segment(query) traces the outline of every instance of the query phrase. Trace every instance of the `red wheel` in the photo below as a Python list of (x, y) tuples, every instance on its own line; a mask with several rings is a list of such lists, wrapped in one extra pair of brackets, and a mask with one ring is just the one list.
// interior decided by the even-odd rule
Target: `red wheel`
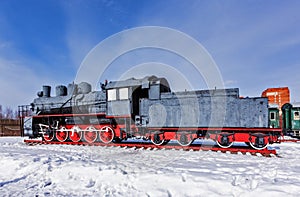
[(73, 126), (71, 130), (70, 132), (69, 130), (69, 137), (71, 140), (71, 141), (75, 142), (79, 142), (81, 140), (82, 136), (82, 129), (81, 131), (80, 127), (76, 126)]
[(92, 126), (90, 126), (86, 128), (84, 132), (84, 138), (86, 142), (91, 143), (95, 142), (97, 138), (97, 130)]
[(113, 138), (114, 140), (115, 135), (114, 130), (109, 126), (106, 126), (102, 127), (99, 133), (100, 140), (104, 143), (108, 143), (112, 142)]
[(180, 136), (178, 140), (176, 141), (182, 146), (188, 146), (193, 143), (194, 139), (190, 138), (189, 135), (185, 134), (180, 134)]
[(232, 146), (233, 144), (233, 133), (221, 132), (222, 133), (218, 134), (216, 138), (218, 139), (215, 140), (218, 146), (222, 148), (228, 148)]
[(262, 150), (266, 148), (269, 144), (268, 136), (266, 134), (260, 133), (254, 133), (256, 134), (251, 134), (250, 138), (249, 139), (249, 143), (252, 148), (258, 150)]
[(56, 131), (56, 137), (58, 141), (63, 142), (67, 140), (68, 136), (68, 132), (66, 128), (64, 127), (62, 127)]
[(55, 136), (54, 132), (49, 129), (49, 130), (43, 133), (43, 139), (48, 142), (53, 141)]
[(155, 133), (151, 139), (151, 141), (154, 145), (159, 146), (163, 144), (164, 144), (165, 140), (163, 139), (163, 135), (156, 134)]

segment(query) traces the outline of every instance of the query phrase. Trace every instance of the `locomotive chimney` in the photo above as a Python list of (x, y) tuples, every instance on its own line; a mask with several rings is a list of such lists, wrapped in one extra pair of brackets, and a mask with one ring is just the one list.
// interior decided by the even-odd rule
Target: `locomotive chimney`
[(43, 86), (43, 97), (50, 97), (51, 91), (51, 86), (45, 86), (47, 85)]

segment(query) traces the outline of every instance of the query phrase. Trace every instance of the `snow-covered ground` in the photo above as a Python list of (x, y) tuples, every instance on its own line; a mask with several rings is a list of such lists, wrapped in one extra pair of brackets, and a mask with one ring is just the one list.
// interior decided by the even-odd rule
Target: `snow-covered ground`
[(14, 137), (2, 137), (0, 141), (0, 196), (7, 196), (256, 196), (299, 196), (300, 192), (300, 143), (288, 143), (273, 145), (281, 157), (267, 157), (202, 151), (150, 150), (137, 150), (130, 148), (81, 146), (59, 145), (42, 145), (28, 146), (23, 143), (23, 138)]

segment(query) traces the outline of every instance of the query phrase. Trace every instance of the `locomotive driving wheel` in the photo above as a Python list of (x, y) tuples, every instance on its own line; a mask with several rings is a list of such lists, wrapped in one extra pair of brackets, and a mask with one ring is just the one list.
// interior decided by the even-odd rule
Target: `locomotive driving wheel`
[(71, 130), (70, 132), (69, 130), (69, 137), (71, 140), (71, 141), (75, 142), (79, 142), (82, 138), (82, 132), (81, 128), (77, 126), (73, 126)]
[(154, 145), (158, 146), (163, 145), (165, 141), (163, 137), (164, 136), (158, 133), (156, 133), (156, 135), (155, 133), (151, 139), (151, 141)]
[(67, 140), (68, 136), (68, 132), (66, 128), (64, 127), (60, 127), (60, 129), (56, 130), (56, 139), (61, 142), (63, 142)]
[(216, 136), (216, 140), (215, 140), (218, 146), (222, 148), (228, 148), (232, 146), (233, 144), (233, 138), (232, 140), (233, 133), (221, 132), (223, 133), (221, 133)]
[(43, 135), (43, 139), (48, 142), (53, 141), (55, 137), (55, 133), (50, 129), (46, 129), (48, 130), (44, 132)]
[(108, 143), (112, 142), (115, 136), (115, 132), (114, 132), (113, 128), (112, 128), (109, 126), (105, 126), (101, 128), (99, 134), (100, 140), (104, 143)]
[(261, 150), (265, 149), (269, 145), (268, 136), (262, 133), (259, 133), (255, 134), (250, 134), (249, 143), (252, 148), (257, 150)]
[(86, 128), (84, 132), (84, 138), (86, 142), (91, 143), (95, 142), (97, 138), (97, 130), (92, 126), (90, 126)]

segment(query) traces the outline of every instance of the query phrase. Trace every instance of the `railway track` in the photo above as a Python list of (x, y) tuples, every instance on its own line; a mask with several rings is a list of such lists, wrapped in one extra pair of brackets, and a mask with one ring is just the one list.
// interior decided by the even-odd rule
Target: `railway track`
[(280, 143), (285, 142), (289, 142), (300, 143), (300, 139), (283, 139), (278, 141), (282, 142)]
[(93, 146), (116, 147), (134, 148), (138, 149), (157, 150), (155, 149), (172, 150), (197, 151), (211, 151), (224, 153), (239, 154), (246, 154), (256, 156), (263, 156), (268, 157), (277, 156), (276, 150), (274, 149), (270, 149), (266, 148), (262, 150), (258, 150), (252, 149), (248, 147), (242, 146), (233, 146), (229, 148), (223, 148), (215, 146), (209, 145), (204, 145), (198, 144), (187, 146), (183, 146), (170, 144), (161, 146), (158, 146), (151, 143), (141, 142), (131, 142), (113, 143), (107, 144), (99, 142), (90, 143), (86, 142), (65, 142), (53, 141), (49, 142), (41, 140), (35, 140), (27, 139), (23, 141), (29, 145), (47, 144), (62, 145), (72, 145)]

